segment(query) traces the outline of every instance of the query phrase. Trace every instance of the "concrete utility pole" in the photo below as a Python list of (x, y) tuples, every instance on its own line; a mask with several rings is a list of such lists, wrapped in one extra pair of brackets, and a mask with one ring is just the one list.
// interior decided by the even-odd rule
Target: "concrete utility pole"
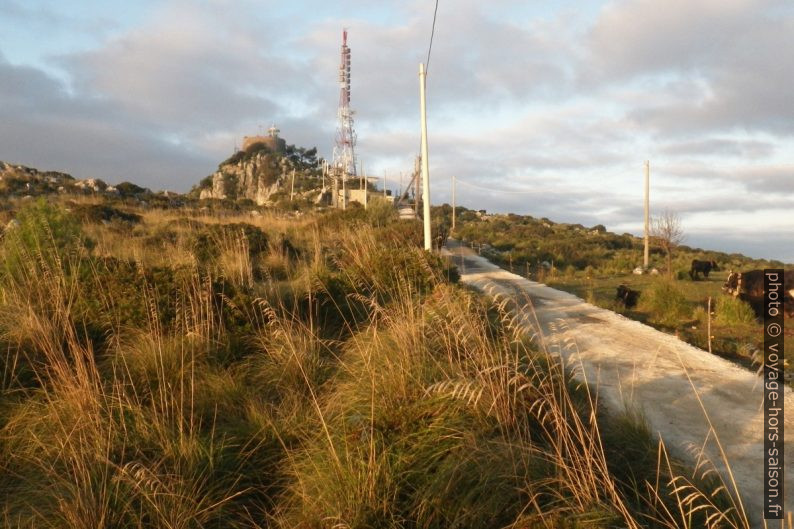
[(362, 179), (362, 186), (364, 193), (363, 199), (364, 203), (365, 211), (368, 207), (368, 181), (367, 177), (364, 172), (363, 161), (360, 162), (360, 167)]
[(453, 232), (455, 231), (456, 223), (456, 178), (453, 174), (452, 179), (452, 224), (451, 231)]
[(415, 162), (414, 176), (413, 180), (414, 184), (414, 211), (417, 218), (419, 209), (420, 193), (419, 189), (421, 157), (416, 157)]
[(423, 194), (423, 200), (424, 246), (426, 251), (432, 251), (432, 240), (430, 218), (430, 205), (431, 201), (430, 194), (429, 166), (428, 153), (426, 113), (426, 78), (424, 64), (420, 62), (419, 69), (420, 91), (421, 142), (422, 168)]
[(294, 200), (293, 199), (294, 193), (295, 170), (293, 168), (291, 182), (291, 186), (290, 201)]
[(649, 176), (650, 172), (649, 161), (645, 161), (644, 164), (644, 255), (643, 266), (646, 270), (649, 266)]
[(342, 177), (342, 190), (343, 188), (342, 197), (342, 209), (345, 210), (346, 208), (347, 199), (346, 190), (346, 178), (344, 174)]

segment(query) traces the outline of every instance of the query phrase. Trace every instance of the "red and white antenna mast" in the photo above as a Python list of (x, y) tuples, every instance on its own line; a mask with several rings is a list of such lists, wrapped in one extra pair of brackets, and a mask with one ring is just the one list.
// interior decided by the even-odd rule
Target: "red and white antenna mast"
[(356, 165), (355, 152), (356, 136), (353, 125), (353, 112), (350, 108), (351, 91), (350, 87), (351, 73), (351, 53), (347, 43), (347, 30), (344, 29), (342, 35), (341, 57), (338, 78), (340, 89), (340, 96), (338, 110), (338, 121), (336, 141), (333, 153), (333, 165), (337, 173), (344, 179), (356, 175)]

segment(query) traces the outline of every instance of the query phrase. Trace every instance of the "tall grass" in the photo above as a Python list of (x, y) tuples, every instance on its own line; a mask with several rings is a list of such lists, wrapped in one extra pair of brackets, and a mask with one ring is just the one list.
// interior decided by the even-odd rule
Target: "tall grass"
[[(245, 234), (231, 230), (212, 261), (195, 254), (191, 266), (168, 272), (143, 259), (129, 272), (123, 259), (107, 264), (107, 249), (133, 246), (174, 219), (145, 218), (141, 234), (117, 234), (127, 245), (108, 240), (101, 255), (87, 252), (78, 235), (60, 247), (39, 236), (32, 244), (7, 239), (3, 251), (21, 255), (14, 273), (3, 273), (0, 303), (0, 343), (5, 351), (0, 414), (0, 520), (7, 527), (191, 527), (741, 527), (740, 518), (721, 492), (713, 502), (700, 480), (688, 479), (683, 490), (681, 468), (669, 462), (639, 423), (604, 414), (587, 390), (575, 385), (554, 358), (530, 340), (531, 331), (506, 302), (491, 303), (449, 282), (454, 275), (441, 260), (419, 249), (412, 224), (397, 224), (381, 211), (372, 220), (331, 216), (305, 220), (298, 234), (287, 224), (261, 225), (270, 246), (253, 257)], [(192, 235), (218, 220), (169, 226), (181, 235), (169, 239), (184, 252), (197, 252)], [(274, 242), (285, 238), (298, 248), (291, 254)], [(111, 287), (111, 274), (134, 288)], [(269, 273), (267, 264), (278, 260), (283, 274)]]

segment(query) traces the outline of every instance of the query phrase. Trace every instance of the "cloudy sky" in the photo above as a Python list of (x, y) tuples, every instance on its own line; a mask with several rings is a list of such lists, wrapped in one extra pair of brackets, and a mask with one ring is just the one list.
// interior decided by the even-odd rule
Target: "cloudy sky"
[[(680, 214), (689, 245), (794, 261), (794, 3), (789, 0), (628, 0), (596, 1), (440, 0), (428, 78), (428, 120), (433, 203), (450, 201), (450, 176), (458, 177), (458, 203), (471, 207), (523, 213), (640, 234), (642, 219), (642, 162), (651, 160), (652, 211), (670, 209)], [(289, 143), (317, 148), (329, 158), (333, 147), (338, 87), (336, 82), (341, 28), (349, 28), (359, 155), (368, 174), (386, 175), (394, 188), (411, 169), (419, 145), (417, 65), (426, 59), (434, 0), (191, 1), (183, 0), (0, 0), (0, 160), (115, 182), (129, 180), (154, 188), (184, 191), (213, 170), (245, 136), (276, 123)]]

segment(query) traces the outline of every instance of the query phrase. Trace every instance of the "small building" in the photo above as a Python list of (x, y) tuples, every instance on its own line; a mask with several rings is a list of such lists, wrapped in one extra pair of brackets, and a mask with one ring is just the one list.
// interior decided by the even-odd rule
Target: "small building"
[(242, 150), (245, 151), (255, 144), (263, 144), (269, 148), (272, 152), (285, 153), (286, 151), (286, 141), (278, 136), (279, 130), (273, 125), (268, 130), (268, 134), (265, 136), (260, 135), (254, 136), (244, 136), (243, 141)]
[(382, 191), (367, 190), (359, 189), (339, 189), (338, 194), (337, 203), (341, 205), (346, 202), (348, 204), (355, 202), (363, 205), (380, 200), (384, 200), (391, 204), (394, 204), (394, 198), (391, 194), (383, 195)]

